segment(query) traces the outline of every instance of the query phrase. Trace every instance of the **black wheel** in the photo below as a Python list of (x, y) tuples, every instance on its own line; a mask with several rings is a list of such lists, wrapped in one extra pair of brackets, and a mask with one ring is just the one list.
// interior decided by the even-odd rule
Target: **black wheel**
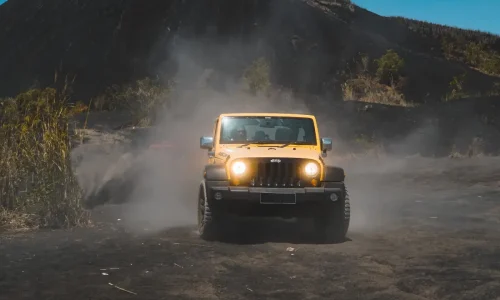
[(213, 209), (210, 205), (208, 200), (206, 196), (205, 186), (202, 184), (200, 184), (198, 200), (198, 231), (202, 239), (207, 240), (216, 240), (218, 233), (218, 220), (215, 218)]
[(320, 211), (318, 216), (315, 218), (316, 236), (319, 243), (337, 243), (344, 242), (350, 225), (350, 201), (347, 189), (344, 184), (343, 188), (344, 190), (343, 197), (341, 197), (336, 201), (329, 204), (326, 209)]

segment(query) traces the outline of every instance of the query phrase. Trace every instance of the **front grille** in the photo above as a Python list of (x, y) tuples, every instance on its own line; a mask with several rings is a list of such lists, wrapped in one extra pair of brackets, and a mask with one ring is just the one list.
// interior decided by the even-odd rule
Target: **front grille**
[(256, 162), (256, 169), (254, 178), (252, 178), (251, 185), (257, 186), (268, 187), (292, 187), (300, 184), (300, 173), (298, 165), (296, 160), (289, 161), (273, 162)]
[(309, 160), (292, 158), (282, 158), (276, 159), (268, 158), (264, 159), (258, 158), (260, 159), (247, 159), (246, 162), (250, 170), (249, 174), (239, 185), (259, 187), (274, 187), (278, 188), (291, 187), (308, 187), (312, 186), (311, 181), (312, 177), (305, 181), (302, 177), (302, 169)]

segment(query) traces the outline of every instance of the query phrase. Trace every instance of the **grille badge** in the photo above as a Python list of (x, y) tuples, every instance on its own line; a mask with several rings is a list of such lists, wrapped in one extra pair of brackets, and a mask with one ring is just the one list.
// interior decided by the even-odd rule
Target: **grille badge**
[(270, 162), (273, 163), (279, 163), (282, 161), (279, 159), (271, 159)]

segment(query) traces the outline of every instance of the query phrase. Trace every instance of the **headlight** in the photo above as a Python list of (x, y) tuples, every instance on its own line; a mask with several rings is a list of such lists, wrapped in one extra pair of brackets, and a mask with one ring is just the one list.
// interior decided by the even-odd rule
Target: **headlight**
[(243, 174), (246, 170), (246, 165), (242, 162), (238, 161), (240, 162), (234, 162), (236, 163), (232, 164), (232, 170), (235, 175), (239, 175)]
[(311, 162), (307, 164), (306, 165), (304, 169), (306, 175), (312, 177), (317, 175), (319, 170), (318, 165), (315, 163)]

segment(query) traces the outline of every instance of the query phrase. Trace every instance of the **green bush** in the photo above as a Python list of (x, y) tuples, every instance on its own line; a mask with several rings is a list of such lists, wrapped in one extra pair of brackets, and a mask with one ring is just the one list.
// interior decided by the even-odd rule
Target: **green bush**
[(378, 59), (374, 60), (377, 65), (377, 69), (376, 74), (381, 82), (387, 83), (398, 80), (401, 74), (401, 71), (404, 66), (404, 60), (398, 55), (399, 54), (390, 48), (385, 54)]
[(467, 95), (464, 91), (464, 83), (466, 78), (466, 74), (464, 73), (456, 77), (455, 75), (449, 84), (450, 91), (446, 95), (444, 100), (447, 101), (459, 99), (467, 97)]

